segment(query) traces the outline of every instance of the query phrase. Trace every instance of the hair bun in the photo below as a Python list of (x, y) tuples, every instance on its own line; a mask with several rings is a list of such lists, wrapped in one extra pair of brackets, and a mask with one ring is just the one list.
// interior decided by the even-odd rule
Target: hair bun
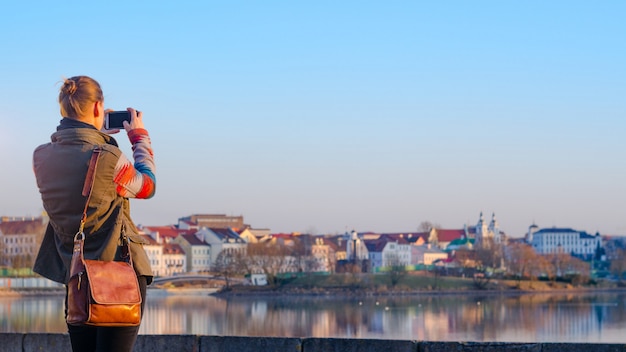
[(68, 94), (66, 95), (71, 95), (76, 92), (77, 88), (76, 82), (74, 80), (70, 79), (66, 79), (64, 82), (63, 88), (62, 89), (63, 93)]

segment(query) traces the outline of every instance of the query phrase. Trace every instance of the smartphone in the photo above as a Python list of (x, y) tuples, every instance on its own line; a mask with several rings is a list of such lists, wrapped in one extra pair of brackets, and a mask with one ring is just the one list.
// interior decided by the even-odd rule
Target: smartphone
[(114, 129), (124, 129), (123, 121), (128, 121), (130, 124), (131, 117), (129, 111), (113, 111), (105, 114), (105, 129), (109, 130)]

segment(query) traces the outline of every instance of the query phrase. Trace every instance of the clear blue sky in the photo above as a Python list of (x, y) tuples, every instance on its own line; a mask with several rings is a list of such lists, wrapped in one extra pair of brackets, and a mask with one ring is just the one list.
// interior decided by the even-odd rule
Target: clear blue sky
[[(62, 76), (90, 75), (102, 84), (107, 108), (122, 109), (131, 106), (141, 110), (153, 141), (157, 165), (157, 193), (154, 199), (132, 201), (135, 222), (145, 225), (166, 225), (192, 213), (220, 213), (243, 216), (248, 224), (275, 232), (414, 231), (423, 220), (458, 229), (466, 223), (475, 224), (482, 210), (488, 220), (494, 211), (504, 232), (519, 238), (533, 222), (542, 227), (560, 226), (605, 234), (626, 235), (626, 22), (625, 1), (360, 1), (109, 1), (100, 3), (79, 1), (23, 1), (6, 3), (0, 15), (0, 164), (0, 215), (23, 216), (39, 215), (42, 209), (31, 166), (32, 149), (48, 140), (60, 118), (56, 100)], [(127, 155), (132, 152), (125, 136), (116, 135)]]

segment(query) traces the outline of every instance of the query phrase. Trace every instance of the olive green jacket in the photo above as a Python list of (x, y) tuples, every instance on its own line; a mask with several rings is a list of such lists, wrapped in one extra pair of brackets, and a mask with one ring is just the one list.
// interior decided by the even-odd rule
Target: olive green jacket
[(112, 260), (119, 259), (117, 251), (122, 226), (129, 238), (133, 264), (138, 275), (148, 276), (149, 283), (153, 275), (147, 255), (143, 248), (144, 241), (131, 219), (129, 200), (116, 194), (116, 185), (113, 180), (115, 166), (121, 154), (116, 142), (112, 137), (93, 128), (70, 128), (59, 130), (52, 135), (52, 141), (35, 149), (33, 157), (33, 167), (45, 210), (50, 219), (38, 254), (33, 269), (37, 273), (51, 280), (61, 283), (67, 283), (69, 279), (69, 270), (72, 254), (74, 237), (78, 230), (87, 198), (82, 195), (82, 191), (93, 150), (98, 146), (101, 150), (88, 207), (84, 231), (86, 237), (84, 247), (84, 255), (86, 259)]

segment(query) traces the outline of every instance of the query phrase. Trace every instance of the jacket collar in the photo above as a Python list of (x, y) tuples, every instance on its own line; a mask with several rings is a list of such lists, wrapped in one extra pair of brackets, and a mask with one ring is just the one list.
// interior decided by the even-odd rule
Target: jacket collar
[(109, 135), (101, 132), (92, 125), (76, 120), (68, 118), (63, 118), (60, 122), (59, 126), (57, 126), (57, 132), (52, 134), (51, 139), (53, 143), (68, 143), (83, 142), (91, 144), (110, 144), (116, 146), (118, 145), (115, 139)]
[(93, 125), (77, 120), (70, 118), (64, 117), (60, 122), (58, 126), (57, 127), (57, 131), (73, 128), (90, 128), (96, 130), (96, 129)]

